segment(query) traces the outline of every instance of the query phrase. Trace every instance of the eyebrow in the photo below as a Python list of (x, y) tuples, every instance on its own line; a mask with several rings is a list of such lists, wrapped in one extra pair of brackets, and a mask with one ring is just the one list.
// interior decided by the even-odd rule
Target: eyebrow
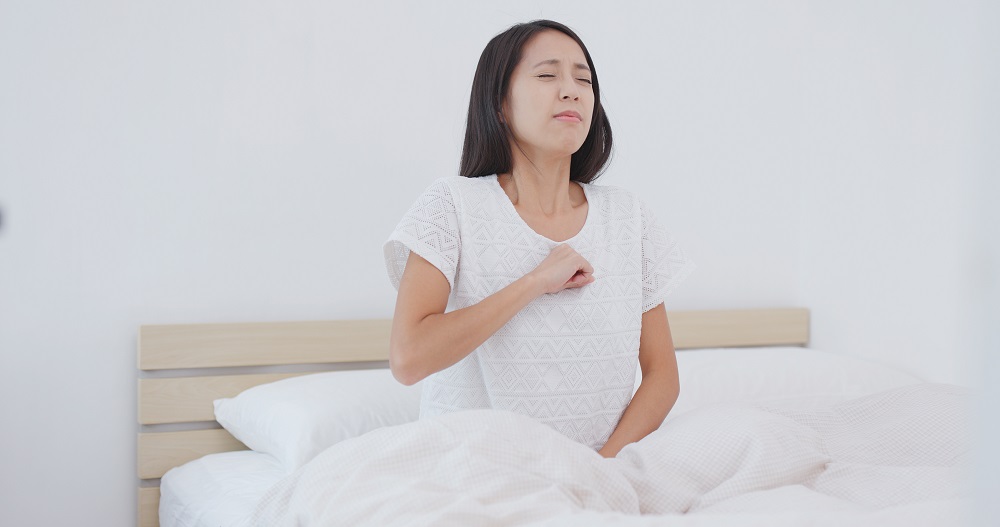
[[(550, 59), (544, 60), (534, 65), (533, 69), (546, 64), (558, 64), (562, 61), (552, 58), (554, 59)], [(574, 65), (577, 69), (581, 69), (590, 72), (590, 68), (586, 64), (580, 63), (575, 63)]]

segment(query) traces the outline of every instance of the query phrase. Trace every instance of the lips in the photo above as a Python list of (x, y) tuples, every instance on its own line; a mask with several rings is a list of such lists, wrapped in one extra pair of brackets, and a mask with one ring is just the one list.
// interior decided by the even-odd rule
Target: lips
[(554, 118), (562, 120), (569, 120), (574, 119), (578, 121), (582, 122), (582, 117), (577, 111), (568, 110), (555, 115)]

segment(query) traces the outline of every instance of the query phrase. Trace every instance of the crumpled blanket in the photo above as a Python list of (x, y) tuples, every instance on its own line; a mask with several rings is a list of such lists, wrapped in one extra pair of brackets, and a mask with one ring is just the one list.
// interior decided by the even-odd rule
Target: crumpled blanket
[(960, 524), (971, 504), (970, 472), (972, 391), (966, 387), (921, 382), (810, 411), (792, 410), (764, 404), (722, 404), (699, 408), (676, 417), (609, 460), (530, 417), (505, 411), (481, 410), (458, 412), (374, 431), (333, 446), (270, 488), (256, 507), (250, 523), (257, 526), (462, 525), (487, 526), (671, 525), (696, 526), (800, 525), (905, 526)]

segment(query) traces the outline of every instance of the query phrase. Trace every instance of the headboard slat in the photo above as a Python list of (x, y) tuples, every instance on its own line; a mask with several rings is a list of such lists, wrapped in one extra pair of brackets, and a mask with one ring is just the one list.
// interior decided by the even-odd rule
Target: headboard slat
[(188, 422), (215, 421), (213, 401), (219, 398), (232, 397), (251, 387), (314, 372), (298, 372), (296, 373), (285, 373), (167, 378), (138, 380), (138, 422), (144, 425)]
[(809, 310), (804, 308), (716, 310), (704, 311), (677, 311), (668, 313), (668, 318), (674, 343), (676, 349), (685, 349), (750, 346), (806, 345), (809, 340)]
[(142, 370), (197, 368), (375, 361), (387, 361), (391, 320), (375, 319), (371, 320), (352, 320), (209, 324), (147, 325), (140, 326), (138, 367)]
[(137, 523), (137, 527), (159, 527), (159, 506), (160, 496), (159, 487), (138, 487), (138, 500)]
[(138, 456), (137, 471), (140, 479), (150, 479), (159, 478), (172, 468), (211, 453), (246, 450), (246, 446), (224, 429), (211, 429), (175, 432), (138, 433)]

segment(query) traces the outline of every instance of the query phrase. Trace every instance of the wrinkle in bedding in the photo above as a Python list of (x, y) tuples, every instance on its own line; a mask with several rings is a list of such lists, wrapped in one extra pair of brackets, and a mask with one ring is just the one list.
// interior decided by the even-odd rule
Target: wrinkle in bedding
[[(963, 481), (970, 448), (968, 410), (971, 394), (967, 388), (923, 382), (836, 404), (828, 408), (804, 411), (753, 404), (721, 404), (690, 411), (670, 421), (644, 439), (623, 449), (616, 459), (607, 459), (524, 415), (487, 409), (458, 412), (376, 431), (332, 447), (267, 490), (251, 518), (254, 525), (498, 525), (829, 525), (832, 517), (856, 526), (931, 525), (927, 519), (956, 518), (966, 510), (969, 495)], [(809, 510), (797, 509), (791, 500), (808, 502)]]

